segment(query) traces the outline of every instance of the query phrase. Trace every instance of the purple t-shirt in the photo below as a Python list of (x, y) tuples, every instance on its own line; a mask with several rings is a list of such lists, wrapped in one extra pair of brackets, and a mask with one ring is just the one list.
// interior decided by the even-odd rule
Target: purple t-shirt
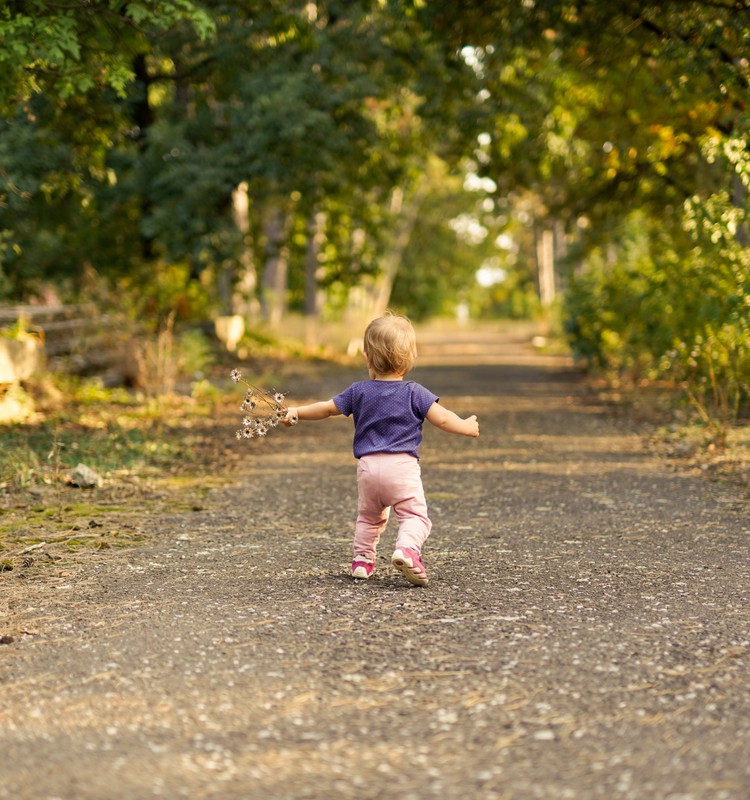
[(418, 449), (422, 440), (422, 426), (429, 408), (440, 398), (415, 381), (395, 381), (367, 380), (355, 383), (332, 399), (341, 414), (346, 416), (353, 415), (355, 427), (353, 447), (356, 458), (376, 453), (406, 453), (418, 458)]

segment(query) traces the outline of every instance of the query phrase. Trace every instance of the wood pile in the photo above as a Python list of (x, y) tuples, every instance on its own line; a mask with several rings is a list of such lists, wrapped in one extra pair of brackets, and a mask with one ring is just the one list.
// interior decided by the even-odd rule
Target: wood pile
[[(26, 338), (35, 337), (41, 347), (48, 371), (74, 374), (94, 374), (109, 369), (122, 358), (122, 345), (116, 333), (114, 322), (109, 316), (99, 314), (94, 305), (67, 305), (54, 307), (38, 306), (0, 306), (0, 330), (14, 325), (20, 320), (25, 320)], [(20, 381), (29, 376), (24, 375)]]

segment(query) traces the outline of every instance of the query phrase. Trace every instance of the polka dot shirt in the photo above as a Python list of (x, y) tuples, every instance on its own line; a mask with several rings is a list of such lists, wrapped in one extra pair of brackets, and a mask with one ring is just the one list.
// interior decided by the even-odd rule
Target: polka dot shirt
[(422, 426), (428, 410), (439, 398), (429, 390), (414, 381), (394, 381), (368, 380), (355, 383), (332, 399), (341, 414), (353, 417), (355, 428), (353, 447), (356, 458), (376, 453), (407, 453), (418, 459), (418, 449), (422, 440)]

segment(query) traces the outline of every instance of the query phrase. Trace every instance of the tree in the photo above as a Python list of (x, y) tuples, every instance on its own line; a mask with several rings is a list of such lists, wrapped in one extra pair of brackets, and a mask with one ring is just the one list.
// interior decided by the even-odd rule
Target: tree
[[(150, 133), (147, 151), (139, 161), (152, 198), (144, 224), (167, 258), (178, 258), (185, 252), (200, 252), (206, 259), (197, 269), (221, 262), (237, 264), (238, 238), (228, 225), (229, 199), (239, 183), (246, 183), (254, 218), (251, 223), (256, 259), (265, 253), (265, 263), (252, 267), (264, 276), (267, 313), (277, 320), (281, 313), (289, 258), (298, 270), (289, 240), (298, 214), (305, 227), (314, 216), (322, 215), (329, 229), (337, 216), (333, 210), (345, 197), (355, 229), (374, 237), (376, 247), (390, 247), (384, 239), (392, 193), (407, 194), (436, 140), (437, 126), (426, 127), (420, 113), (426, 101), (410, 87), (419, 84), (426, 60), (436, 60), (424, 35), (404, 9), (386, 8), (375, 2), (278, 4), (269, 9), (260, 3), (249, 23), (247, 3), (218, 3), (212, 7), (218, 33), (213, 41), (175, 40), (168, 51), (176, 74), (166, 73), (152, 60), (148, 83), (166, 87), (166, 95)], [(349, 279), (379, 268), (366, 249), (359, 252), (356, 274)], [(331, 245), (346, 238), (346, 231), (326, 231), (328, 259), (332, 261)], [(346, 243), (337, 256), (348, 259)]]
[[(117, 190), (117, 155), (113, 166), (109, 159), (119, 143), (133, 139), (134, 123), (124, 99), (142, 59), (159, 33), (185, 25), (198, 37), (209, 37), (214, 25), (204, 10), (188, 0), (163, 0), (155, 10), (139, 3), (93, 2), (57, 5), (35, 0), (7, 3), (0, 11), (0, 131), (0, 292), (18, 296), (31, 291), (39, 280), (54, 277), (59, 284), (79, 280), (88, 263), (118, 266), (133, 261), (128, 257), (133, 211), (133, 200)], [(114, 215), (99, 213), (112, 202)]]

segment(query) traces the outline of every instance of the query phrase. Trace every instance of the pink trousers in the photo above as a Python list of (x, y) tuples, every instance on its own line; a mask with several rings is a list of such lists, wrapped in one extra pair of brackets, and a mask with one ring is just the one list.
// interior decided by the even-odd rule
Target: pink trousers
[(358, 510), (353, 549), (354, 555), (374, 562), (379, 539), (386, 527), (392, 507), (399, 524), (396, 547), (406, 546), (420, 551), (431, 530), (432, 524), (427, 514), (427, 507), (422, 484), (419, 460), (410, 455), (385, 453), (365, 456), (359, 459), (357, 475), (358, 493)]

